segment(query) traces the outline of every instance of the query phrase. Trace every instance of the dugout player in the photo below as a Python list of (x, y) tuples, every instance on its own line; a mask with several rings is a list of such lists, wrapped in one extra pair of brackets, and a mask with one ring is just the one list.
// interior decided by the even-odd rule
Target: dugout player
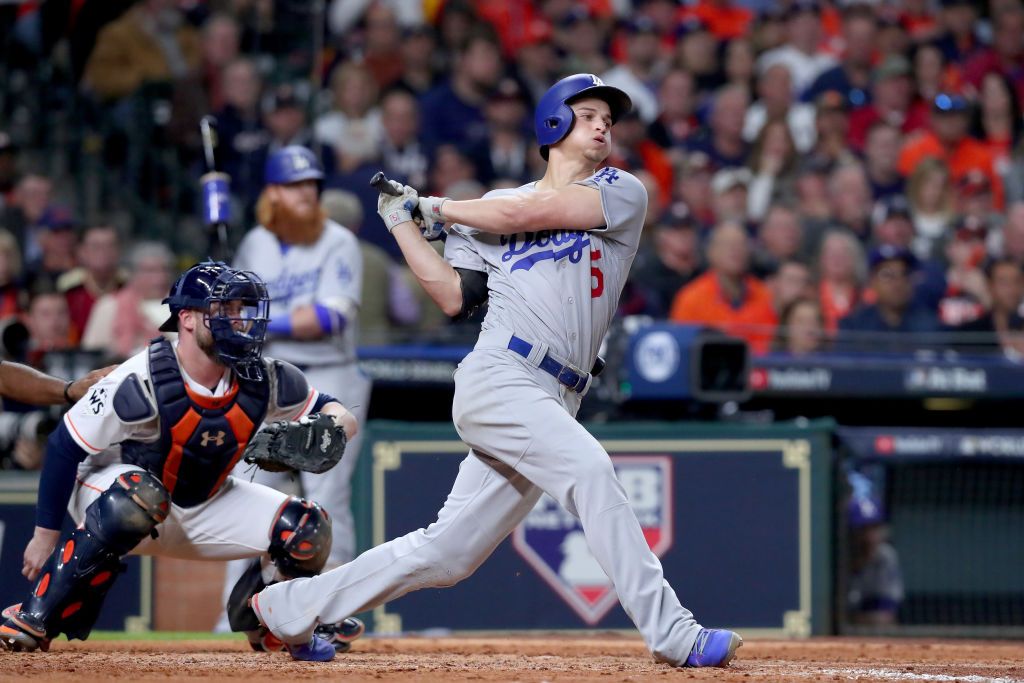
[[(324, 175), (320, 161), (310, 149), (294, 145), (281, 148), (267, 158), (264, 177), (266, 185), (257, 202), (256, 214), (260, 224), (248, 232), (240, 243), (233, 266), (254, 272), (266, 282), (271, 301), (267, 333), (268, 353), (301, 369), (312, 384), (336, 397), (349, 408), (360, 423), (364, 422), (370, 396), (370, 382), (355, 363), (362, 276), (362, 257), (355, 234), (326, 217), (317, 198)], [(323, 474), (301, 473), (299, 479), (301, 494), (321, 504), (331, 519), (333, 539), (326, 566), (337, 566), (352, 559), (355, 547), (354, 521), (351, 510), (351, 480), (360, 446), (359, 437), (349, 443), (341, 463)], [(293, 483), (291, 474), (258, 471), (252, 480), (284, 491)], [(229, 562), (224, 588), (225, 598), (249, 562)]]
[[(176, 344), (160, 338), (98, 382), (68, 411), (48, 441), (45, 465), (40, 479), (36, 530), (24, 553), (23, 575), (36, 583), (23, 602), (3, 610), (0, 644), (10, 650), (47, 650), (51, 640), (62, 632), (73, 638), (87, 639), (106, 595), (121, 569), (120, 557), (132, 553), (210, 560), (263, 557), (265, 571), (248, 572), (236, 585), (229, 608), (234, 630), (245, 631), (255, 650), (280, 647), (254, 619), (245, 601), (268, 580), (317, 574), (325, 564), (332, 539), (329, 522), (319, 505), (228, 475), (260, 424), (280, 420), (299, 420), (318, 412), (333, 417), (333, 428), (354, 436), (358, 422), (336, 399), (313, 388), (293, 365), (262, 356), (269, 302), (263, 282), (253, 274), (215, 261), (195, 265), (178, 278), (165, 301), (172, 313), (160, 330), (179, 332)], [(287, 647), (295, 659), (327, 660), (335, 655), (335, 647), (322, 637)], [(64, 539), (59, 538), (66, 508), (78, 528)]]
[[(535, 131), (548, 165), (544, 178), (516, 189), (493, 191), (482, 199), (463, 201), (418, 196), (414, 189), (394, 183), (401, 196), (381, 195), (377, 206), (418, 280), (448, 315), (464, 315), (487, 299), (490, 303), (477, 344), (456, 370), (453, 415), (457, 432), (470, 449), (435, 523), (367, 551), (348, 564), (315, 577), (278, 583), (253, 596), (252, 603), (260, 621), (285, 642), (306, 642), (318, 622), (330, 622), (425, 587), (451, 586), (471, 574), (527, 515), (545, 491), (581, 521), (587, 543), (656, 659), (677, 666), (728, 666), (742, 640), (732, 631), (703, 628), (680, 602), (664, 576), (661, 563), (650, 548), (605, 450), (574, 418), (589, 384), (598, 349), (613, 317), (640, 239), (647, 206), (647, 191), (633, 175), (613, 167), (597, 170), (611, 151), (611, 125), (632, 106), (627, 95), (590, 74), (578, 74), (559, 81), (540, 99), (535, 116)], [(451, 222), (443, 259), (426, 240), (410, 214), (416, 207), (428, 219), (427, 232)]]

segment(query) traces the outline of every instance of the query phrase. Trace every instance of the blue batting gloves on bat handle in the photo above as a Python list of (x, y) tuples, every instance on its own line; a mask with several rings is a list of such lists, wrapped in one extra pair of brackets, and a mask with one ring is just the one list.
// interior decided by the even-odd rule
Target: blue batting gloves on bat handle
[(431, 197), (420, 197), (418, 201), (419, 210), (423, 218), (423, 223), (421, 226), (421, 232), (428, 241), (432, 241), (438, 239), (444, 231), (444, 227), (447, 221), (442, 211), (444, 203), (450, 198), (444, 197)]

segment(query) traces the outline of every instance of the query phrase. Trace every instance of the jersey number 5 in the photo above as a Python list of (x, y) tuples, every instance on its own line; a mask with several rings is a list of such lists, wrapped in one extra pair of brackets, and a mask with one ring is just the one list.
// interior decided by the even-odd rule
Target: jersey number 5
[(601, 250), (592, 250), (590, 254), (591, 260), (591, 271), (592, 285), (591, 294), (592, 298), (598, 298), (602, 295), (604, 288), (604, 278), (603, 273), (596, 263), (601, 257)]

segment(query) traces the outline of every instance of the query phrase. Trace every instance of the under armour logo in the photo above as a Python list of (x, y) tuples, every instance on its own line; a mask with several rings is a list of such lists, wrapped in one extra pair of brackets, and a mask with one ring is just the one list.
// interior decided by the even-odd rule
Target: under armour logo
[(204, 431), (201, 436), (202, 437), (201, 444), (202, 447), (207, 447), (211, 441), (218, 447), (224, 445), (225, 432), (221, 430), (214, 435), (211, 435), (209, 431)]

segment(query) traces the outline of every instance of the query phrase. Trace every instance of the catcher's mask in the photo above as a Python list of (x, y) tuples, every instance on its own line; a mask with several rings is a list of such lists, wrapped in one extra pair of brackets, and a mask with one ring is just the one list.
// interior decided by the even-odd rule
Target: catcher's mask
[(221, 362), (230, 367), (243, 379), (259, 380), (263, 377), (261, 359), (269, 316), (269, 297), (264, 282), (254, 272), (231, 269), (226, 263), (207, 261), (194, 266), (180, 276), (172, 287), (169, 296), (163, 300), (171, 308), (171, 317), (161, 327), (161, 331), (177, 331), (178, 312), (184, 309), (201, 310), (204, 314), (204, 321), (211, 333), (216, 353)]

